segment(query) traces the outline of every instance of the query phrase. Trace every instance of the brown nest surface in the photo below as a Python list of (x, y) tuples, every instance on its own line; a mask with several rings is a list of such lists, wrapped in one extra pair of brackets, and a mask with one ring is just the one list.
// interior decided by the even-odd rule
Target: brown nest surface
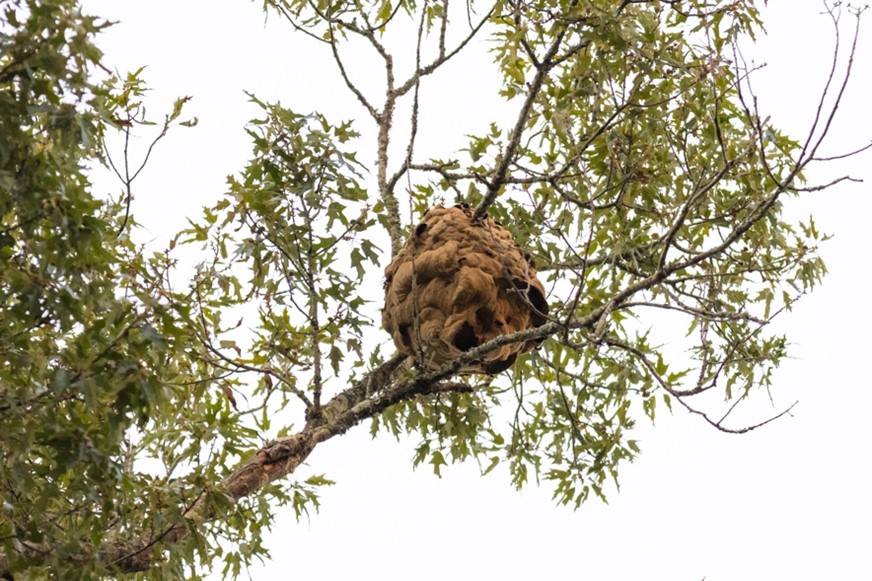
[[(434, 370), (455, 359), (465, 352), (499, 336), (537, 327), (545, 322), (548, 308), (542, 283), (538, 280), (532, 256), (515, 243), (510, 232), (489, 217), (473, 220), (473, 211), (467, 204), (448, 208), (437, 206), (428, 211), (403, 247), (385, 270), (385, 305), (382, 316), (384, 328), (390, 333), (399, 350), (414, 356), (425, 369)], [(520, 353), (532, 350), (539, 341), (514, 342), (491, 351), (481, 359), (464, 367), (465, 372), (499, 373), (512, 365)]]

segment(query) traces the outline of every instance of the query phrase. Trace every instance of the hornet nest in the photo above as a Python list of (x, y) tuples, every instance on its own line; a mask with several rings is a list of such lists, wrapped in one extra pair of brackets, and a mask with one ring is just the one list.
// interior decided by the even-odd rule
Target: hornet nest
[[(541, 326), (546, 320), (548, 305), (531, 256), (515, 243), (511, 233), (491, 218), (473, 219), (473, 210), (467, 204), (446, 208), (438, 205), (428, 211), (403, 247), (385, 270), (385, 304), (382, 316), (383, 324), (400, 351), (414, 356), (425, 369), (434, 370), (495, 337)], [(532, 350), (542, 339), (509, 344), (493, 350), (481, 359), (464, 367), (462, 371), (494, 374), (509, 368), (520, 353)]]

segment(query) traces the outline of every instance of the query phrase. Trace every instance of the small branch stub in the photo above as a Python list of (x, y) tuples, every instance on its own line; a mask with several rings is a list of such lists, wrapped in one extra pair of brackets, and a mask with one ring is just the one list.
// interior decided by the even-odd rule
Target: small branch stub
[[(515, 243), (511, 233), (489, 217), (475, 218), (473, 209), (466, 204), (448, 208), (438, 206), (430, 209), (386, 269), (385, 298), (383, 324), (400, 351), (412, 355), (427, 370), (435, 370), (470, 350), (496, 337), (541, 326), (546, 320), (548, 305), (531, 256)], [(541, 340), (505, 344), (482, 359), (463, 368), (463, 372), (498, 373), (510, 367), (520, 353), (533, 349)]]

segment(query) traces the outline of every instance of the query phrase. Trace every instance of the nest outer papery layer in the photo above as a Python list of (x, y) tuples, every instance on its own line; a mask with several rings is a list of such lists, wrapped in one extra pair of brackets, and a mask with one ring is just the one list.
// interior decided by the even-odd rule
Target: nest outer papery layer
[[(428, 211), (405, 244), (385, 270), (385, 304), (382, 316), (383, 326), (391, 335), (398, 349), (413, 356), (426, 370), (435, 370), (469, 350), (499, 336), (541, 326), (546, 320), (548, 305), (531, 256), (515, 243), (511, 233), (488, 216), (473, 221), (473, 211), (468, 205), (449, 207), (436, 206)], [(528, 341), (508, 344), (487, 354), (483, 359), (465, 367), (461, 371), (494, 374), (509, 368), (520, 353), (532, 350), (540, 341)]]

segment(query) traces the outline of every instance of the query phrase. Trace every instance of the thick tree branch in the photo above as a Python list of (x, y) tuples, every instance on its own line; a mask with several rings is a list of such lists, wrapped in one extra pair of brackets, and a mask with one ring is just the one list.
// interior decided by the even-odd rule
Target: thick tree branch
[[(420, 375), (394, 383), (396, 372), (402, 368), (408, 356), (397, 354), (321, 407), (321, 413), (309, 420), (300, 432), (271, 441), (244, 462), (220, 484), (219, 490), (235, 501), (254, 493), (266, 484), (291, 474), (305, 460), (318, 444), (345, 432), (362, 421), (372, 417), (398, 402), (417, 395), (454, 392), (471, 392), (473, 388), (461, 382), (444, 382)], [(69, 559), (75, 564), (82, 564), (96, 560), (109, 564), (118, 572), (144, 571), (150, 568), (160, 559), (161, 547), (179, 541), (189, 533), (189, 527), (220, 517), (207, 501), (206, 496), (201, 494), (195, 503), (184, 512), (185, 521), (173, 523), (158, 533), (145, 535), (129, 540), (109, 540), (98, 548), (83, 546), (83, 552)], [(22, 546), (22, 553), (33, 556), (52, 551), (52, 547), (39, 545)], [(10, 573), (8, 558), (0, 552), (0, 576)]]

